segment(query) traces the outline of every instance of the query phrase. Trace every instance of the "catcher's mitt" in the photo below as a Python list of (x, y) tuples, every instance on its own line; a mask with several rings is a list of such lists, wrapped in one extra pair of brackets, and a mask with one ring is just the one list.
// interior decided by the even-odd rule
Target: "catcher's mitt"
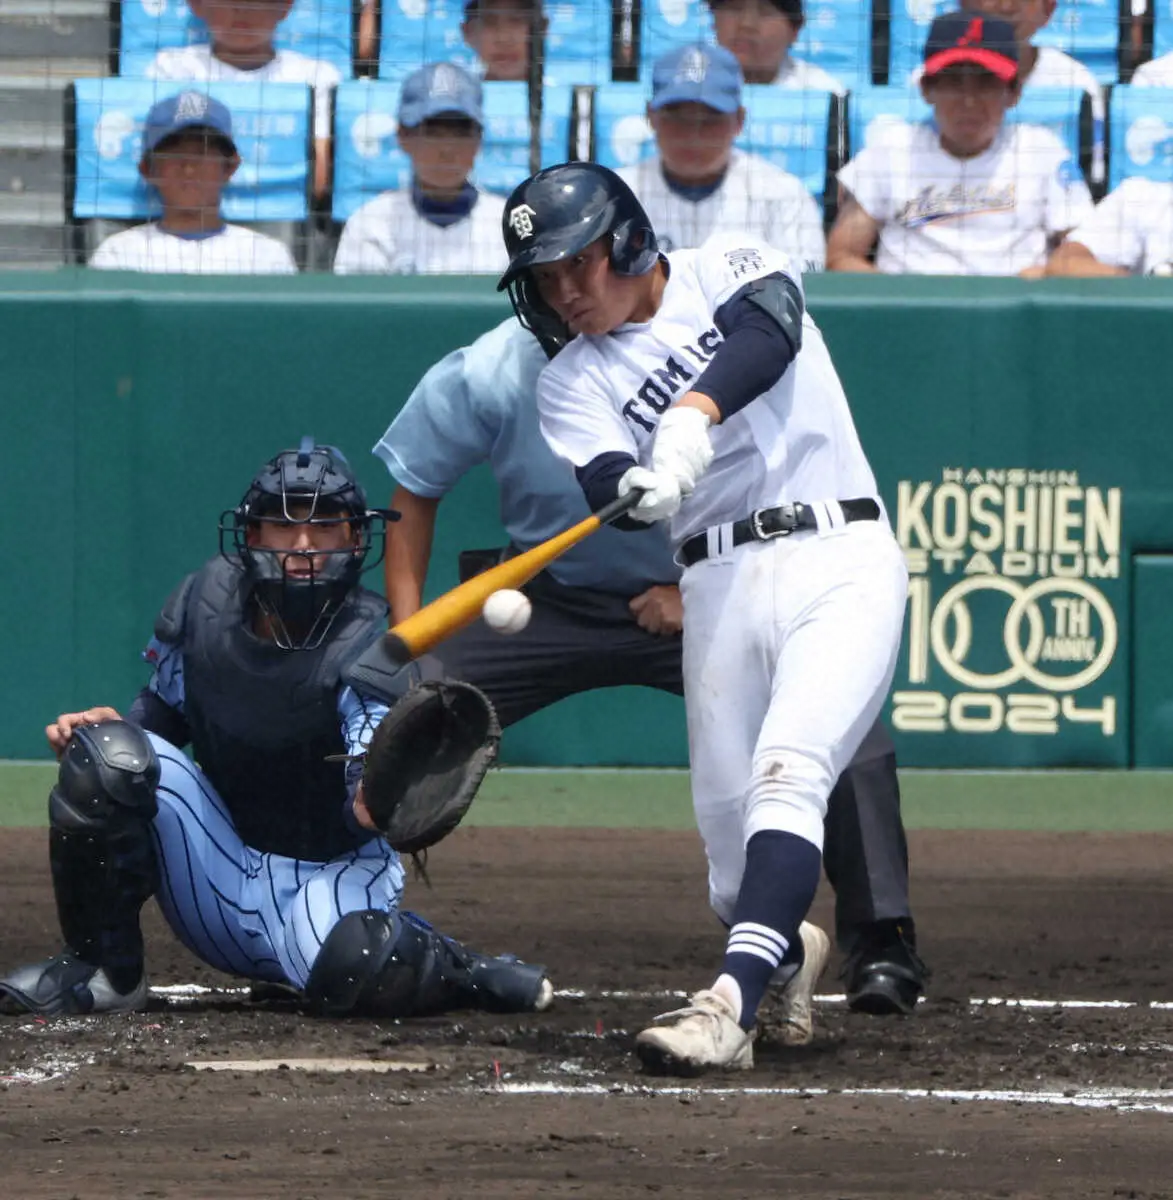
[(412, 687), (389, 711), (375, 731), (368, 746), (363, 773), (363, 794), (367, 808), (386, 840), (400, 853), (417, 854), (449, 834), (463, 819), (489, 767), (496, 759), (501, 733), (500, 723), (488, 698), (473, 685), (452, 680), (432, 680)]

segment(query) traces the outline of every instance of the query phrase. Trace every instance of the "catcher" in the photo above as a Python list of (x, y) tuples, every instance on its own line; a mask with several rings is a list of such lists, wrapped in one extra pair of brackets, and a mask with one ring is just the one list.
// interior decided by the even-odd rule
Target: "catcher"
[(182, 582), (165, 604), (145, 654), (153, 675), (124, 718), (107, 706), (61, 715), (45, 731), (61, 765), (49, 799), (49, 859), (65, 950), (0, 979), (0, 1010), (49, 1014), (141, 1010), (148, 998), (139, 910), (153, 894), (178, 938), (205, 963), (234, 976), (296, 988), (310, 1011), (327, 1015), (415, 1016), (461, 1007), (520, 1013), (546, 1008), (553, 993), (543, 967), (472, 952), (399, 907), (405, 878), (398, 852), (418, 852), (456, 827), (495, 754), (500, 730), (491, 706), (474, 687), (425, 677), (427, 667), (399, 671), (381, 655), (388, 610), (382, 598), (358, 585), (370, 551), (396, 513), (372, 509), (341, 453), (307, 440), (273, 458), (256, 476), (240, 504), (220, 517), (220, 554)]

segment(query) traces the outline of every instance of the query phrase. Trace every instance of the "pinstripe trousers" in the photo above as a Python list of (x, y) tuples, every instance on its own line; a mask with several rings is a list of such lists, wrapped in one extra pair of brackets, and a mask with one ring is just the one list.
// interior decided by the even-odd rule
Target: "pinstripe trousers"
[(163, 880), (157, 898), (167, 922), (183, 944), (207, 964), (232, 975), (304, 987), (315, 958), (331, 928), (348, 912), (372, 909), (391, 912), (400, 904), (405, 873), (398, 856), (384, 840), (375, 838), (345, 854), (325, 862), (307, 861), (259, 851), (242, 843), (225, 806), (208, 779), (184, 753), (157, 735), (149, 734), (161, 764), (157, 815), (152, 826)]

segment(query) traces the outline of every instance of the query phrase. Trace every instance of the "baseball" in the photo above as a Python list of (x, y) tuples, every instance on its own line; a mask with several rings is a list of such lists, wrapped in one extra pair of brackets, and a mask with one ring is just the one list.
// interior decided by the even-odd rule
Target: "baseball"
[(510, 589), (502, 589), (491, 594), (485, 602), (482, 615), (491, 629), (504, 634), (516, 634), (528, 625), (532, 612), (532, 606), (527, 597), (519, 591)]

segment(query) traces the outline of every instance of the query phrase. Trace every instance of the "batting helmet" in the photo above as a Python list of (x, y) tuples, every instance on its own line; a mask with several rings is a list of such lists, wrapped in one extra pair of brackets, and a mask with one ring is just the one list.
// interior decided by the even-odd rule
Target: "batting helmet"
[[(284, 649), (313, 649), (319, 646), (362, 573), (380, 560), (384, 520), (398, 518), (397, 512), (368, 508), (366, 495), (342, 453), (332, 446), (317, 446), (312, 437), (304, 437), (297, 450), (282, 450), (256, 474), (240, 503), (220, 517), (220, 553), (242, 566), (251, 596), (269, 619), (276, 643)], [(304, 552), (272, 549), (249, 540), (248, 531), (266, 525), (329, 526), (347, 523), (354, 537), (342, 548)], [(308, 568), (299, 572), (288, 570), (289, 558), (304, 558)], [(380, 552), (367, 563), (374, 538), (379, 537)]]
[(518, 186), (507, 201), (503, 216), (503, 233), (510, 264), (498, 283), (498, 290), (508, 290), (520, 323), (538, 336), (549, 353), (555, 353), (571, 338), (568, 328), (541, 297), (529, 269), (571, 257), (602, 237), (611, 236), (610, 263), (616, 273), (630, 277), (646, 274), (655, 266), (659, 256), (657, 240), (648, 216), (630, 187), (613, 171), (594, 162), (571, 162), (544, 169)]

